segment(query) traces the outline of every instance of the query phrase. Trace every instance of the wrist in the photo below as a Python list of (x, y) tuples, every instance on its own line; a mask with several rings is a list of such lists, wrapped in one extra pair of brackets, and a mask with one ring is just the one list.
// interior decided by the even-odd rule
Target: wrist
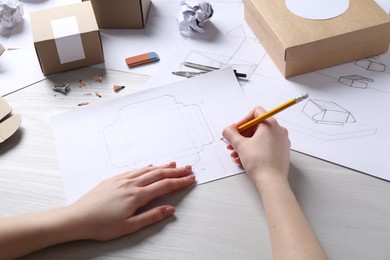
[(260, 193), (266, 192), (269, 190), (282, 189), (286, 188), (290, 189), (289, 180), (288, 182), (287, 174), (280, 174), (280, 172), (268, 171), (266, 172), (253, 175), (255, 184)]
[(92, 234), (89, 221), (84, 215), (83, 217), (82, 211), (75, 204), (71, 204), (64, 207), (63, 208), (64, 213), (61, 220), (63, 230), (69, 242), (70, 241), (92, 239)]
[[(83, 238), (81, 233), (83, 229), (79, 222), (74, 221), (74, 214), (69, 206), (64, 206), (31, 213), (1, 219), (0, 232), (3, 236), (0, 236), (0, 258), (4, 258), (15, 259), (41, 249), (58, 244), (76, 240), (84, 239)], [(11, 235), (4, 235), (7, 233)]]
[(78, 216), (77, 210), (70, 205), (69, 205), (47, 210), (44, 215), (42, 215), (43, 221), (47, 221), (47, 236), (52, 238), (50, 240), (55, 244), (63, 243), (72, 241), (81, 240), (86, 238), (85, 232), (86, 230), (85, 225), (82, 221)]

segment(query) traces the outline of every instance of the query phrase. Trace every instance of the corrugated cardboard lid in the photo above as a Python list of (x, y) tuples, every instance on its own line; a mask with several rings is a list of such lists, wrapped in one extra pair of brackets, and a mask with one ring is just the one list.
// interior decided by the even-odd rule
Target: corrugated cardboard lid
[(383, 9), (372, 0), (350, 0), (350, 5), (345, 13), (335, 18), (326, 20), (312, 20), (299, 17), (288, 10), (285, 5), (285, 0), (250, 0), (255, 6), (258, 11), (267, 22), (279, 39), (285, 48), (292, 47), (333, 37), (338, 35), (360, 30), (379, 25), (388, 24), (390, 30), (390, 19), (389, 15), (385, 13)]
[(80, 3), (67, 5), (51, 8), (30, 13), (33, 37), (34, 42), (39, 42), (54, 39), (53, 31), (51, 25), (51, 21), (53, 20), (76, 16), (80, 34), (91, 32), (99, 30), (98, 27), (91, 3), (89, 1)]

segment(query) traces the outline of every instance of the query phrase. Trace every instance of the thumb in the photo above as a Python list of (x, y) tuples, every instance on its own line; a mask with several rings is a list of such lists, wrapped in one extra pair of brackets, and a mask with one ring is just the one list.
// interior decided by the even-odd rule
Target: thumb
[(126, 233), (133, 233), (147, 226), (154, 224), (163, 220), (173, 215), (176, 209), (172, 206), (166, 205), (164, 206), (159, 206), (142, 213), (131, 217), (132, 218), (128, 219), (129, 228)]
[(239, 132), (236, 124), (234, 124), (227, 127), (223, 130), (222, 135), (233, 147), (237, 147), (236, 146), (241, 139), (242, 138), (243, 138)]

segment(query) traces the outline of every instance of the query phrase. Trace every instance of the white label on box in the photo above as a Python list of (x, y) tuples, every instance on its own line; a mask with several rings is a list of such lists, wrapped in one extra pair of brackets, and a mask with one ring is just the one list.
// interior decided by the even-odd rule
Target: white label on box
[(326, 19), (331, 19), (336, 17), (344, 13), (348, 9), (349, 5), (349, 0), (287, 0), (285, 1), (287, 9), (296, 15), (304, 18), (311, 19), (319, 20)]
[(62, 64), (79, 60), (85, 59), (85, 55), (77, 20), (75, 16), (53, 20), (51, 22), (52, 29), (55, 40), (56, 45), (61, 65)]

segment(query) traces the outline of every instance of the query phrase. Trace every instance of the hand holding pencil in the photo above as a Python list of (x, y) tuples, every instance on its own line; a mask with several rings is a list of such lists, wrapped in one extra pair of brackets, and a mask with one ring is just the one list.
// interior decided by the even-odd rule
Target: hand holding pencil
[(293, 105), (298, 103), (303, 100), (309, 97), (310, 96), (306, 93), (305, 93), (284, 103), (277, 107), (243, 124), (238, 127), (238, 131), (241, 132), (245, 131), (245, 130), (254, 126), (262, 122), (268, 118), (276, 114)]
[(243, 132), (239, 133), (238, 126), (264, 115), (267, 112), (261, 107), (255, 107), (240, 121), (225, 128), (222, 134), (228, 144), (227, 149), (231, 151), (231, 156), (235, 162), (243, 167), (250, 178), (255, 181), (263, 176), (272, 176), (276, 175), (284, 179), (288, 175), (290, 141), (289, 141), (287, 129), (279, 125), (276, 119), (270, 118), (262, 123), (254, 125)]
[[(232, 151), (231, 155), (237, 163), (242, 165), (246, 170), (253, 168), (262, 167), (262, 163), (258, 164), (259, 158), (266, 158), (265, 162), (272, 162), (276, 161), (272, 157), (283, 154), (283, 150), (278, 150), (277, 146), (285, 147), (287, 143), (289, 148), (290, 143), (286, 129), (278, 124), (276, 120), (270, 117), (299, 102), (307, 98), (310, 96), (306, 93), (284, 103), (277, 107), (267, 112), (261, 107), (256, 107), (245, 117), (236, 124), (226, 127), (223, 131), (223, 137), (222, 139), (228, 143), (227, 148)], [(257, 128), (254, 127), (265, 121), (267, 119), (269, 119), (267, 123)], [(248, 161), (246, 163), (242, 162), (242, 160)], [(253, 131), (245, 131), (251, 129), (253, 129)], [(280, 158), (284, 156), (276, 156)]]
[[(269, 117), (295, 104), (309, 96), (305, 94), (295, 99), (293, 99), (267, 112), (261, 107), (254, 108), (246, 117), (236, 124), (232, 124), (224, 129), (222, 134), (228, 143), (227, 147), (231, 152), (231, 156), (235, 162), (241, 165), (244, 169), (246, 173), (255, 185), (261, 197), (267, 218), (273, 251), (276, 258), (286, 258), (292, 250), (299, 259), (327, 259), (325, 254), (319, 242), (304, 215), (295, 197), (288, 180), (290, 160), (290, 142), (287, 129), (279, 125), (276, 119)], [(300, 245), (297, 251), (296, 244)]]

